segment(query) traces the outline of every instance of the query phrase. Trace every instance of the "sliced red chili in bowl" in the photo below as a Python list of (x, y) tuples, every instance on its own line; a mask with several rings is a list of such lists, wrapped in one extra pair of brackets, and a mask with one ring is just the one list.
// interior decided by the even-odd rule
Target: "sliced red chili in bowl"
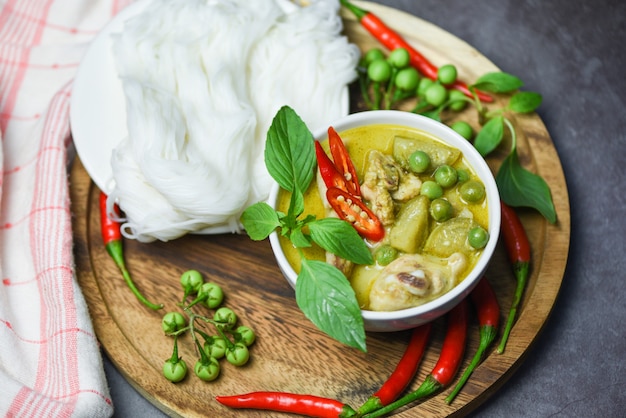
[(334, 164), (337, 170), (344, 178), (347, 183), (352, 189), (355, 196), (360, 197), (360, 188), (355, 168), (343, 141), (339, 135), (332, 126), (328, 128), (328, 138), (330, 151), (333, 158)]
[(327, 188), (335, 187), (350, 193), (354, 195), (355, 191), (354, 188), (339, 171), (333, 162), (328, 156), (319, 142), (315, 140), (316, 157), (319, 170), (322, 178)]
[(362, 237), (372, 241), (379, 241), (384, 237), (385, 231), (383, 225), (375, 214), (359, 199), (347, 192), (336, 187), (329, 187), (326, 193), (326, 197), (330, 205), (335, 211), (341, 219), (345, 220), (351, 223), (356, 230)]

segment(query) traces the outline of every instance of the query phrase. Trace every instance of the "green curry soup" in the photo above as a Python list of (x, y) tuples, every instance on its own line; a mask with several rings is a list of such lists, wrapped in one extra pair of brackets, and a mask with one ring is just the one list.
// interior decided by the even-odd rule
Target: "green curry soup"
[[(362, 309), (391, 311), (420, 305), (441, 296), (463, 280), (476, 263), (486, 242), (488, 225), (488, 207), (482, 183), (458, 149), (452, 148), (428, 133), (407, 127), (388, 125), (370, 125), (339, 132), (354, 163), (361, 186), (363, 201), (374, 211), (385, 226), (385, 236), (382, 241), (368, 244), (376, 261), (374, 265), (339, 266), (349, 279)], [(319, 219), (332, 214), (321, 198), (319, 183), (314, 181), (305, 194), (305, 214), (313, 214)], [(281, 244), (287, 258), (295, 271), (299, 273), (300, 257), (289, 241), (281, 238)], [(302, 251), (308, 259), (327, 260), (325, 251), (315, 245)], [(286, 212), (289, 204), (289, 193), (282, 191), (279, 195), (278, 210)], [(430, 161), (426, 166), (415, 152), (427, 154)], [(328, 150), (325, 140), (322, 145)]]

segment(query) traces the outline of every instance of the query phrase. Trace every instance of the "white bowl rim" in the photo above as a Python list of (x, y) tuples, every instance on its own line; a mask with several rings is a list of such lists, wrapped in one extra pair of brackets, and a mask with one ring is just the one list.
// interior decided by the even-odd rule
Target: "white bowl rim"
[[(487, 163), (470, 142), (446, 125), (425, 116), (409, 112), (397, 110), (371, 110), (350, 114), (329, 124), (338, 132), (361, 126), (370, 125), (386, 124), (404, 126), (425, 131), (447, 143), (453, 142), (452, 146), (459, 149), (485, 185), (487, 195), (489, 211), (489, 240), (474, 268), (463, 281), (448, 292), (431, 301), (415, 307), (392, 311), (381, 311), (361, 310), (365, 322), (392, 321), (402, 321), (431, 312), (436, 309), (445, 307), (449, 310), (453, 307), (452, 302), (461, 299), (470, 293), (479, 280), (478, 276), (482, 276), (494, 252), (499, 237), (501, 218), (499, 192), (493, 175)], [(277, 232), (275, 230), (270, 236), (270, 242), (279, 265), (283, 273), (292, 286), (295, 286), (297, 275), (287, 260), (279, 241)], [(316, 141), (326, 139), (328, 126), (314, 130), (313, 135)], [(280, 188), (277, 184), (273, 184), (268, 201), (271, 204), (275, 204)]]

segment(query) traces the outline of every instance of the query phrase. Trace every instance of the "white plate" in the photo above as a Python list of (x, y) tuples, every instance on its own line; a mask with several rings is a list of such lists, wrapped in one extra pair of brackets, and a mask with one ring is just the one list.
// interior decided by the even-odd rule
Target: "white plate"
[[(125, 100), (123, 86), (118, 74), (112, 50), (112, 35), (123, 30), (125, 21), (142, 12), (151, 0), (139, 0), (119, 12), (103, 29), (95, 38), (83, 58), (74, 81), (70, 106), (70, 122), (74, 145), (85, 169), (98, 188), (108, 194), (113, 190), (115, 183), (112, 172), (111, 157), (113, 150), (128, 134)], [(200, 234), (216, 234), (232, 232), (232, 225), (215, 225), (196, 232)]]
[[(128, 134), (125, 100), (123, 86), (118, 74), (112, 49), (113, 40), (111, 35), (122, 32), (125, 21), (143, 11), (151, 0), (139, 0), (124, 9), (113, 18), (95, 38), (87, 50), (79, 67), (74, 81), (70, 106), (70, 122), (73, 139), (76, 151), (85, 169), (98, 188), (108, 194), (113, 190), (115, 184), (112, 173), (111, 156), (114, 149)], [(210, 234), (232, 232), (232, 227), (228, 225), (214, 225), (197, 233)], [(349, 113), (349, 90), (347, 85), (342, 94), (343, 114)], [(286, 12), (293, 5), (287, 2), (282, 6)]]
[(70, 121), (73, 140), (78, 154), (86, 170), (96, 185), (107, 194), (112, 191), (114, 184), (110, 160), (112, 151), (127, 134), (125, 98), (121, 81), (118, 76), (112, 49), (112, 34), (121, 32), (127, 19), (143, 11), (150, 0), (139, 0), (124, 9), (114, 17), (96, 37), (88, 49), (78, 69), (73, 86), (70, 108)]

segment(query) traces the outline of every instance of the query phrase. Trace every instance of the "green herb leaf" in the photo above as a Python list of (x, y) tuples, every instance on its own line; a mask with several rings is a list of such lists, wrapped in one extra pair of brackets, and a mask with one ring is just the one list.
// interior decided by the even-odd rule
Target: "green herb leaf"
[(297, 228), (292, 230), (289, 237), (291, 242), (296, 248), (300, 248), (311, 247), (311, 241), (310, 237), (303, 233), (302, 228)]
[(512, 96), (509, 102), (509, 109), (515, 112), (520, 113), (529, 113), (535, 111), (539, 106), (542, 102), (542, 97), (540, 94), (532, 92), (518, 92)]
[(372, 264), (373, 260), (372, 256), (364, 241), (352, 226), (347, 222), (337, 218), (325, 218), (309, 223), (308, 225), (313, 241), (326, 250), (340, 257), (351, 261), (358, 264)]
[(365, 333), (363, 320), (356, 296), (349, 282), (338, 269), (322, 261), (307, 260), (303, 258), (300, 272), (296, 282), (296, 300), (298, 305), (307, 318), (321, 330), (342, 343), (366, 352)]
[(491, 72), (493, 73), (488, 73), (480, 77), (472, 86), (475, 89), (497, 93), (508, 93), (519, 89), (524, 83), (516, 76), (503, 72)]
[(313, 136), (306, 125), (293, 109), (284, 105), (276, 114), (268, 131), (267, 135), (265, 153), (265, 163), (269, 173), (279, 184), (284, 189), (291, 192), (296, 188), (305, 192), (313, 177), (316, 163), (314, 148)]
[(556, 223), (556, 214), (549, 187), (542, 177), (538, 176), (522, 167), (519, 161), (515, 148), (503, 162), (496, 176), (496, 181), (502, 200), (507, 204), (514, 207), (521, 206), (531, 207), (537, 210), (551, 223)]
[(291, 194), (290, 198), (290, 202), (287, 215), (283, 218), (282, 223), (282, 227), (288, 232), (283, 235), (288, 236), (291, 230), (298, 228), (299, 223), (298, 218), (304, 211), (304, 200), (303, 195), (297, 187)]
[(241, 221), (244, 228), (252, 240), (262, 240), (268, 237), (275, 229), (281, 225), (278, 213), (270, 206), (264, 202), (260, 202), (247, 207), (244, 211), (241, 217)]
[(496, 149), (503, 139), (504, 129), (504, 120), (503, 116), (498, 116), (489, 120), (478, 133), (474, 141), (474, 146), (483, 157), (487, 155), (495, 149)]
[(291, 194), (290, 200), (290, 204), (288, 210), (288, 216), (293, 217), (294, 220), (301, 215), (304, 211), (304, 198), (303, 194), (299, 188), (296, 188)]

